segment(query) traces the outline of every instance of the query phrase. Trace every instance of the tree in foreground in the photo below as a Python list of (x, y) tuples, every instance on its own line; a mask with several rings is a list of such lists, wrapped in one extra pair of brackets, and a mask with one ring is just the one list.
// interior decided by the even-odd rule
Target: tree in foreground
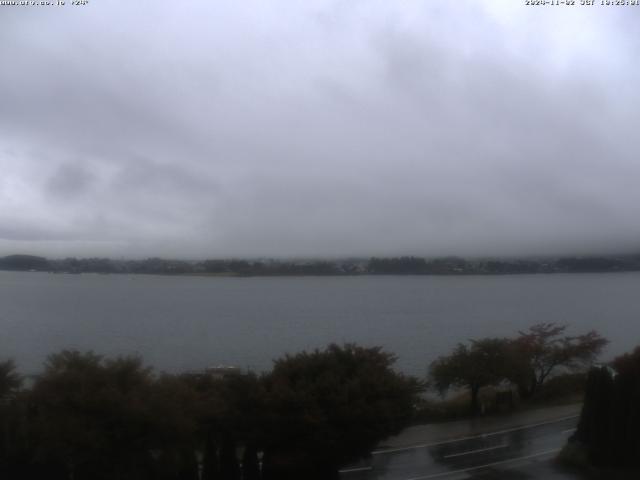
[(479, 340), (471, 340), (468, 345), (459, 343), (450, 355), (440, 357), (430, 365), (429, 374), (430, 379), (434, 386), (443, 394), (452, 387), (468, 388), (470, 393), (470, 410), (474, 415), (480, 412), (479, 395), (481, 387), (498, 384), (505, 378), (505, 366), (507, 361), (509, 349), (509, 340), (501, 338), (487, 338)]
[(640, 346), (632, 352), (619, 357), (610, 365), (591, 369), (588, 378), (583, 407), (577, 431), (570, 441), (569, 448), (576, 448), (585, 453), (590, 463), (595, 466), (634, 469), (635, 475), (628, 475), (624, 478), (636, 478), (640, 467), (640, 437), (638, 433), (640, 429)]
[(429, 376), (432, 383), (442, 394), (452, 387), (461, 387), (469, 389), (471, 397), (470, 405), (472, 414), (478, 414), (480, 407), (478, 399), (481, 388), (507, 381), (517, 386), (521, 398), (527, 399), (533, 397), (548, 379), (559, 371), (574, 371), (587, 368), (600, 353), (608, 341), (593, 330), (583, 335), (573, 336), (563, 335), (567, 327), (549, 323), (541, 323), (531, 327), (514, 339), (502, 338), (488, 338), (470, 341), (468, 345), (459, 343), (450, 355), (440, 357), (430, 365)]
[(291, 478), (324, 479), (338, 478), (337, 470), (341, 465), (367, 455), (384, 438), (400, 431), (412, 416), (417, 397), (423, 387), (418, 380), (395, 372), (392, 368), (396, 358), (378, 347), (366, 348), (348, 344), (343, 346), (331, 345), (324, 350), (316, 350), (310, 353), (305, 352), (277, 360), (272, 371), (265, 379), (267, 393), (269, 433), (263, 440), (265, 451), (264, 478), (283, 480)]
[[(160, 382), (154, 384), (150, 369), (144, 367), (139, 358), (131, 357), (108, 360), (91, 352), (64, 351), (48, 357), (44, 373), (37, 379), (29, 398), (32, 409), (30, 420), (32, 435), (32, 464), (44, 478), (103, 479), (145, 479), (149, 473), (152, 465), (151, 452), (156, 449), (172, 459), (181, 445), (175, 445), (185, 437), (190, 438), (190, 433), (180, 436), (181, 426), (175, 424), (182, 420), (181, 412), (188, 407), (176, 401), (181, 398), (170, 385)], [(167, 470), (177, 462), (172, 460), (167, 465)]]
[(563, 335), (567, 327), (550, 323), (541, 323), (530, 327), (527, 331), (521, 332), (519, 337), (513, 340), (512, 351), (509, 363), (511, 370), (508, 376), (517, 386), (521, 398), (531, 398), (544, 383), (555, 371), (564, 369), (570, 371), (587, 367), (601, 352), (608, 342), (595, 331), (591, 331), (585, 334), (576, 336)]
[(5, 400), (10, 396), (14, 395), (20, 387), (22, 383), (22, 378), (16, 371), (15, 363), (11, 360), (0, 362), (0, 400)]
[(265, 414), (265, 391), (261, 378), (251, 373), (231, 375), (222, 379), (217, 379), (205, 374), (183, 374), (180, 379), (197, 394), (197, 405), (194, 411), (197, 422), (197, 444), (203, 455), (203, 479), (212, 480), (237, 480), (241, 477), (245, 480), (253, 480), (259, 474), (258, 445), (265, 434), (264, 418)]
[(19, 390), (22, 384), (22, 378), (16, 371), (15, 364), (11, 359), (0, 363), (0, 478), (11, 478), (12, 473), (10, 466), (20, 454), (23, 449), (25, 441), (23, 415), (22, 414), (24, 410), (18, 401)]

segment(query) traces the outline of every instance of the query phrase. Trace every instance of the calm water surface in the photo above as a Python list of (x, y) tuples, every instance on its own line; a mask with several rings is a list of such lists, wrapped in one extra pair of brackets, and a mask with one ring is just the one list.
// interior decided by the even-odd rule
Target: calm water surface
[(595, 328), (612, 341), (604, 358), (626, 351), (640, 343), (640, 273), (565, 275), (462, 276), (448, 277), (410, 276), (355, 277), (243, 278), (181, 277), (135, 275), (76, 275), (0, 272), (0, 359), (13, 356), (24, 373), (38, 372), (46, 355), (64, 348), (91, 349), (108, 355), (138, 353), (158, 369), (170, 371), (201, 368), (213, 364), (232, 364), (259, 370), (268, 369), (274, 359), (283, 354), (323, 346), (331, 342), (356, 342), (363, 345), (381, 345), (399, 356), (397, 367), (408, 373), (423, 375), (429, 362), (462, 340), (483, 336), (508, 336), (536, 322), (549, 321), (569, 324), (574, 334)]

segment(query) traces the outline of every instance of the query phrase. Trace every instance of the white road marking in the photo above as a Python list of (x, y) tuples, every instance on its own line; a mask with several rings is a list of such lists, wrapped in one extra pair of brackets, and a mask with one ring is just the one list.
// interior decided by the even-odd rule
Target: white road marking
[(549, 450), (517, 458), (494, 462), (478, 466), (462, 469), (444, 472), (417, 477), (413, 477), (405, 480), (424, 480), (442, 477), (464, 473), (482, 469), (485, 468), (494, 466), (507, 464), (539, 457), (559, 452), (560, 448), (557, 449)]
[(485, 448), (472, 450), (443, 456), (444, 459), (453, 458), (471, 454), (489, 451), (502, 448), (505, 448), (509, 446), (508, 444), (503, 444), (499, 445)]
[(348, 473), (364, 471), (369, 471), (373, 469), (373, 467), (371, 466), (368, 466), (364, 467), (357, 467), (339, 470), (339, 473)]
[(506, 429), (498, 431), (453, 439), (445, 441), (422, 444), (405, 447), (394, 448), (377, 450), (372, 452), (371, 455), (377, 455), (426, 448), (469, 440), (502, 434), (536, 427), (546, 425), (557, 423), (579, 417), (579, 414), (570, 416), (564, 417), (558, 419)]
[(572, 429), (567, 429), (562, 431), (562, 432), (560, 433), (565, 434), (576, 431), (576, 428), (570, 428)]

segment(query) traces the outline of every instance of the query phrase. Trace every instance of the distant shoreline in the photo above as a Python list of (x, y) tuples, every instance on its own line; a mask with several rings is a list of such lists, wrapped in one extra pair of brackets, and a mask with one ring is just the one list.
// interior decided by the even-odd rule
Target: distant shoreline
[(92, 273), (97, 274), (145, 274), (177, 276), (230, 277), (340, 277), (393, 275), (412, 276), (457, 276), (546, 274), (567, 273), (615, 273), (640, 271), (640, 254), (634, 255), (567, 257), (536, 259), (507, 259), (503, 258), (467, 259), (456, 257), (447, 257), (431, 259), (414, 256), (361, 259), (307, 260), (283, 260), (267, 259), (255, 260), (233, 259), (213, 259), (198, 261), (191, 261), (155, 258), (139, 260), (117, 260), (106, 258), (79, 258), (51, 259), (30, 255), (11, 255), (0, 258), (0, 271), (33, 271), (66, 274)]

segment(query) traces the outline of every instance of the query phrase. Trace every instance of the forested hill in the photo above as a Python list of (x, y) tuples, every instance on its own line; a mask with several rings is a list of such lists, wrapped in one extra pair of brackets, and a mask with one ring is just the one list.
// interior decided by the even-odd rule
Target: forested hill
[(339, 260), (281, 260), (267, 259), (253, 260), (231, 259), (213, 259), (198, 261), (191, 261), (155, 258), (139, 260), (117, 260), (106, 258), (83, 258), (47, 259), (43, 257), (30, 255), (12, 255), (0, 258), (0, 270), (29, 271), (45, 271), (59, 273), (124, 273), (241, 276), (299, 276), (312, 275), (316, 276), (373, 275), (464, 275), (609, 272), (640, 271), (640, 254), (634, 255), (568, 257), (535, 259), (507, 259), (503, 258), (471, 259), (452, 257), (431, 259), (411, 256), (380, 258)]
[(36, 270), (38, 271), (50, 269), (50, 263), (46, 258), (32, 255), (11, 255), (0, 258), (0, 269), (7, 270), (14, 270), (21, 271)]

